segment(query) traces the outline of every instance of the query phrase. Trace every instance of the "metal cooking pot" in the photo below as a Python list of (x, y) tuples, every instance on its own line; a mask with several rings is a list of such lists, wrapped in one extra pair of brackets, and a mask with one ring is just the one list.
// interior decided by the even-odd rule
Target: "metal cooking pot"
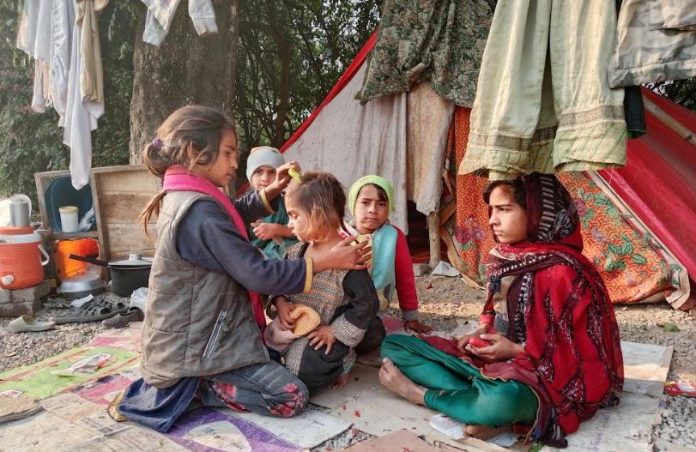
[(64, 278), (56, 291), (67, 299), (72, 299), (81, 298), (90, 294), (95, 295), (104, 290), (106, 284), (100, 278), (98, 274), (90, 273), (89, 272), (85, 274)]
[(133, 291), (141, 287), (147, 287), (152, 261), (137, 254), (131, 254), (128, 259), (117, 261), (107, 262), (94, 258), (75, 255), (71, 254), (69, 258), (105, 267), (109, 269), (112, 283), (112, 292), (117, 295), (123, 297), (130, 297)]

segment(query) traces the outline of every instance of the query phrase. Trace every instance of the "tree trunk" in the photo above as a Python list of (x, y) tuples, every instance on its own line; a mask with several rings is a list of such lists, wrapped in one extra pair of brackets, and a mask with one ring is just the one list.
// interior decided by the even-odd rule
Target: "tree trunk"
[(142, 148), (154, 138), (156, 130), (165, 118), (176, 109), (187, 104), (199, 104), (221, 109), (230, 119), (234, 119), (235, 76), (238, 35), (238, 0), (215, 0), (214, 4), (218, 33), (202, 37), (197, 35), (193, 23), (188, 15), (187, 2), (181, 2), (167, 36), (159, 48), (141, 41), (146, 19), (142, 16), (138, 26), (134, 51), (134, 70), (133, 93), (130, 109), (131, 136), (130, 141), (130, 164), (142, 163)]

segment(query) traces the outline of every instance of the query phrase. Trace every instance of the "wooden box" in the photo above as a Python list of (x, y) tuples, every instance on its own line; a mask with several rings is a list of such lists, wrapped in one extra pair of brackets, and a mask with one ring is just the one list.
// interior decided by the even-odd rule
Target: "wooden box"
[(155, 224), (151, 222), (148, 226), (149, 236), (145, 234), (144, 230), (138, 219), (140, 214), (150, 199), (161, 190), (161, 181), (151, 174), (144, 165), (124, 165), (111, 167), (93, 168), (90, 177), (90, 182), (97, 221), (97, 232), (104, 259), (111, 260), (126, 258), (132, 253), (150, 257), (154, 255)]
[[(143, 164), (91, 168), (90, 186), (98, 231), (82, 232), (67, 234), (50, 230), (51, 239), (65, 239), (87, 237), (98, 238), (100, 245), (100, 258), (107, 260), (126, 258), (132, 253), (148, 256), (154, 256), (155, 222), (148, 225), (149, 236), (147, 236), (138, 220), (139, 215), (149, 200), (160, 191), (161, 181), (150, 173)], [(44, 195), (51, 181), (58, 177), (69, 177), (71, 173), (67, 170), (35, 173), (40, 212), (45, 226), (48, 227), (48, 214)]]

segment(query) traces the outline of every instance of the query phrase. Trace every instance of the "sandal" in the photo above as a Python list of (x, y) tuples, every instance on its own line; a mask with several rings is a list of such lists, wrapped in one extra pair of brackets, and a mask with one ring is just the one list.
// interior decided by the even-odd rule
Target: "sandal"
[(34, 318), (28, 315), (23, 315), (10, 321), (7, 327), (7, 331), (12, 333), (29, 332), (38, 332), (50, 330), (55, 328), (55, 322), (44, 322), (35, 320)]
[(138, 322), (144, 320), (144, 315), (142, 310), (136, 307), (131, 307), (126, 310), (120, 313), (114, 317), (107, 319), (102, 322), (103, 326), (110, 328), (123, 328), (127, 326), (132, 322)]
[(81, 323), (99, 321), (107, 319), (128, 308), (124, 303), (120, 302), (114, 304), (108, 303), (100, 302), (98, 303), (88, 303), (77, 309), (72, 309), (65, 313), (59, 316), (53, 317), (51, 319), (55, 324), (76, 323)]

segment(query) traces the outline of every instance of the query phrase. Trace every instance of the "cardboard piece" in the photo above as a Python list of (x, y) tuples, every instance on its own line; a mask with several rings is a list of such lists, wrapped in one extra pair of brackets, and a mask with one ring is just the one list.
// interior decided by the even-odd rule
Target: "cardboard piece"
[(302, 448), (313, 448), (342, 433), (350, 427), (351, 423), (326, 413), (310, 406), (307, 410), (298, 416), (290, 418), (271, 418), (252, 413), (241, 413), (228, 410), (220, 410), (221, 412), (253, 424), (270, 432), (274, 435)]
[(32, 451), (74, 450), (74, 447), (98, 436), (90, 428), (84, 427), (68, 421), (48, 411), (43, 411), (29, 418), (4, 424), (0, 430), (0, 442), (3, 450), (12, 451)]
[(621, 344), (624, 362), (624, 373), (625, 379), (624, 392), (649, 395), (653, 397), (662, 397), (665, 382), (668, 374), (674, 347), (622, 341)]
[[(629, 450), (633, 452), (652, 451), (651, 436), (653, 426), (661, 421), (658, 415), (660, 401), (663, 397), (663, 389), (669, 369), (673, 348), (658, 345), (621, 341), (623, 355), (625, 380), (624, 389), (620, 403), (617, 407), (599, 410), (592, 419), (581, 424), (580, 429), (575, 433), (568, 436), (569, 447), (563, 451), (622, 451)], [(545, 447), (543, 451), (551, 451), (557, 449)]]
[(379, 436), (399, 430), (405, 429), (419, 434), (423, 434), (432, 431), (429, 422), (430, 418), (435, 412), (422, 406), (415, 405), (401, 398), (382, 387), (378, 380), (377, 369), (359, 364), (356, 364), (351, 374), (349, 383), (345, 387), (336, 389), (326, 389), (312, 398), (310, 402), (331, 409), (330, 413), (353, 424), (357, 428), (372, 435)]
[(346, 451), (355, 452), (410, 451), (413, 452), (459, 452), (462, 450), (443, 444), (433, 445), (429, 444), (410, 431), (404, 430), (399, 430), (389, 434), (356, 444), (345, 449)]
[(624, 393), (620, 403), (618, 407), (599, 410), (592, 419), (582, 423), (578, 431), (568, 437), (569, 446), (565, 449), (546, 447), (540, 449), (545, 452), (551, 451), (578, 452), (621, 452), (625, 451), (638, 452), (645, 452), (652, 451), (651, 436), (653, 425), (659, 421), (657, 413), (660, 401), (648, 395), (629, 393)]
[(300, 448), (276, 436), (259, 426), (235, 416), (224, 413), (208, 407), (203, 407), (185, 412), (166, 435), (173, 441), (190, 450), (200, 451), (207, 450), (221, 450), (239, 452), (247, 452), (259, 450), (271, 452), (283, 452), (300, 451)]

